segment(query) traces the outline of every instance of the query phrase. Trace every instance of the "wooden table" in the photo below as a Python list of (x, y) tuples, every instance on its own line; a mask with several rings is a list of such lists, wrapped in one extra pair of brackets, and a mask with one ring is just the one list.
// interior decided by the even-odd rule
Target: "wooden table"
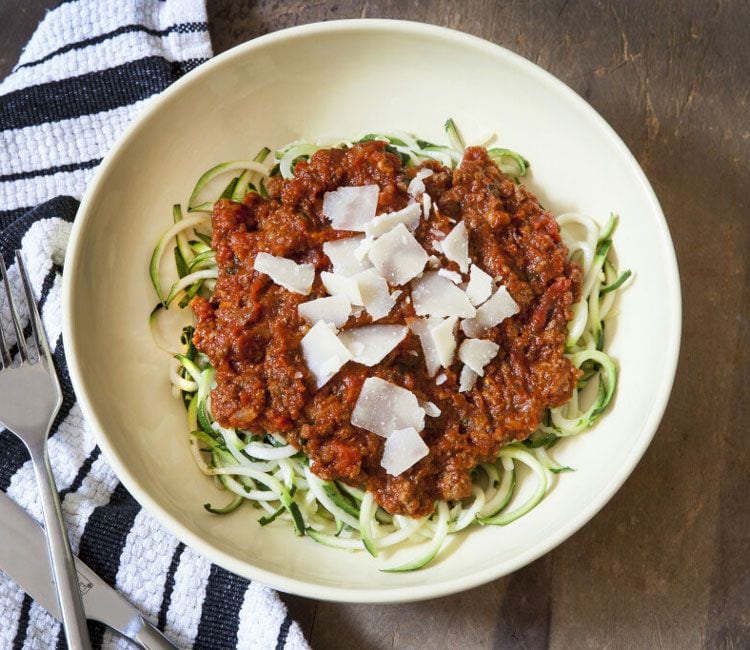
[[(680, 264), (684, 304), (683, 342), (677, 379), (665, 418), (649, 450), (626, 484), (595, 519), (564, 544), (531, 565), (493, 583), (456, 596), (408, 605), (380, 606), (324, 603), (284, 596), (316, 648), (568, 648), (750, 648), (750, 170), (750, 88), (750, 3), (738, 1), (654, 3), (648, 0), (581, 2), (575, 0), (486, 2), (272, 1), (209, 1), (210, 24), (216, 52), (270, 31), (301, 23), (352, 17), (390, 17), (435, 23), (472, 33), (511, 49), (552, 72), (589, 101), (626, 141), (649, 177), (666, 213)], [(51, 0), (30, 0), (0, 6), (0, 77), (6, 73)]]

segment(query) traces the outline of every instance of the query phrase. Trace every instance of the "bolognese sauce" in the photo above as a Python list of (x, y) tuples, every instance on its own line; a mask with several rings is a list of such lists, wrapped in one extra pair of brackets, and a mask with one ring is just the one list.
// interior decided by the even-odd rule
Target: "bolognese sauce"
[[(471, 471), (480, 463), (494, 460), (503, 444), (528, 437), (538, 426), (546, 408), (563, 405), (571, 397), (580, 373), (563, 355), (568, 323), (581, 289), (581, 270), (570, 260), (554, 218), (528, 190), (500, 171), (484, 149), (470, 146), (455, 171), (434, 161), (408, 169), (383, 141), (370, 141), (343, 148), (324, 149), (297, 163), (291, 180), (275, 176), (269, 181), (267, 198), (250, 192), (241, 204), (221, 199), (214, 206), (212, 244), (220, 274), (210, 299), (195, 297), (191, 304), (197, 319), (194, 342), (216, 370), (216, 385), (211, 394), (211, 412), (220, 425), (255, 433), (280, 432), (309, 458), (311, 471), (321, 477), (368, 489), (387, 512), (418, 517), (432, 513), (435, 500), (456, 500), (472, 495)], [(460, 362), (441, 369), (439, 380), (427, 372), (419, 339), (412, 331), (376, 365), (369, 367), (350, 360), (319, 389), (304, 360), (300, 343), (311, 326), (298, 312), (300, 303), (328, 295), (318, 273), (332, 269), (322, 244), (358, 234), (334, 229), (322, 210), (324, 195), (343, 186), (378, 185), (378, 215), (403, 209), (409, 204), (409, 182), (425, 166), (433, 172), (423, 180), (433, 207), (412, 233), (421, 246), (447, 271), (460, 272), (458, 265), (446, 257), (437, 243), (462, 220), (467, 230), (470, 260), (506, 288), (520, 311), (482, 334), (500, 348), (471, 389), (459, 392)], [(430, 452), (402, 474), (393, 477), (381, 466), (384, 438), (351, 424), (351, 416), (366, 378), (375, 376), (412, 391), (421, 403), (436, 404), (439, 415), (427, 418), (421, 435)], [(254, 269), (255, 256), (262, 252), (315, 266), (316, 275), (309, 297), (288, 290)], [(389, 314), (376, 323), (402, 325), (416, 316), (409, 289), (405, 284)], [(366, 310), (352, 314), (340, 329), (345, 330), (374, 322)]]

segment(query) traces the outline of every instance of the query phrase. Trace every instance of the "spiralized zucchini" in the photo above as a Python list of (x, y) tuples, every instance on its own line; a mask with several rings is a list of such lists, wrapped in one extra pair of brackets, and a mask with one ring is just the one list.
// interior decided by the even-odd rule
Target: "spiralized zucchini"
[[(187, 413), (191, 448), (198, 467), (230, 495), (225, 504), (204, 504), (207, 510), (220, 516), (234, 511), (247, 502), (262, 512), (259, 525), (284, 525), (322, 545), (350, 551), (365, 551), (376, 557), (388, 549), (405, 545), (414, 546), (414, 558), (404, 564), (382, 568), (390, 572), (410, 571), (424, 567), (438, 556), (449, 536), (475, 525), (508, 525), (534, 508), (554, 484), (554, 474), (572, 470), (557, 464), (548, 451), (560, 438), (580, 433), (591, 427), (610, 403), (617, 384), (617, 367), (605, 351), (605, 322), (612, 317), (616, 294), (629, 282), (631, 271), (618, 272), (611, 241), (618, 221), (613, 214), (603, 227), (588, 216), (568, 212), (557, 219), (570, 256), (580, 263), (583, 272), (582, 297), (574, 306), (565, 349), (570, 359), (583, 373), (572, 399), (560, 408), (549, 409), (538, 429), (525, 440), (504, 446), (495, 461), (475, 468), (472, 498), (458, 502), (436, 502), (432, 515), (418, 519), (387, 513), (374, 502), (373, 494), (337, 481), (324, 481), (311, 472), (306, 455), (291, 446), (280, 433), (260, 435), (219, 426), (211, 416), (210, 391), (214, 385), (214, 371), (206, 357), (192, 345), (193, 326), (184, 327), (178, 353), (158, 332), (158, 316), (175, 304), (183, 309), (195, 295), (209, 296), (219, 272), (210, 243), (210, 214), (214, 204), (203, 195), (212, 179), (231, 173), (231, 179), (220, 196), (240, 202), (248, 191), (265, 195), (265, 182), (272, 174), (292, 178), (296, 164), (326, 146), (350, 147), (354, 143), (344, 140), (329, 142), (294, 142), (274, 152), (272, 167), (265, 163), (272, 151), (264, 147), (253, 159), (232, 161), (212, 167), (200, 177), (187, 203), (187, 219), (178, 204), (173, 208), (173, 225), (156, 244), (149, 270), (159, 302), (150, 317), (157, 343), (174, 355), (168, 372), (174, 396), (183, 400)], [(436, 145), (402, 132), (368, 134), (359, 141), (384, 140), (388, 150), (400, 156), (404, 165), (413, 167), (431, 159), (454, 169), (462, 159), (465, 142), (452, 119), (445, 126), (450, 145)], [(504, 172), (518, 179), (527, 173), (530, 163), (517, 152), (502, 148), (488, 148), (489, 156)], [(517, 503), (518, 467), (528, 466), (537, 481), (533, 492)], [(168, 247), (172, 245), (177, 278), (166, 291), (161, 279), (161, 266)], [(584, 392), (589, 384), (595, 387), (593, 400), (584, 408)]]

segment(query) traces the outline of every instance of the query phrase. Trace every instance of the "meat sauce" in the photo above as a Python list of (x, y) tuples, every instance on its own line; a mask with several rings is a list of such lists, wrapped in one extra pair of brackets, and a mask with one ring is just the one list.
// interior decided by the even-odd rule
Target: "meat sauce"
[[(537, 427), (546, 408), (564, 404), (572, 395), (579, 373), (562, 354), (572, 305), (580, 294), (581, 274), (578, 264), (570, 263), (555, 220), (533, 195), (501, 172), (482, 148), (470, 147), (455, 171), (431, 161), (424, 164), (435, 172), (423, 181), (435, 207), (413, 234), (429, 254), (436, 255), (444, 268), (459, 271), (432, 243), (463, 219), (468, 230), (470, 259), (508, 288), (521, 312), (482, 335), (501, 347), (471, 391), (458, 393), (459, 361), (442, 371), (447, 379), (439, 385), (427, 373), (419, 339), (412, 332), (376, 366), (369, 368), (351, 361), (318, 391), (300, 353), (300, 340), (311, 327), (298, 314), (299, 303), (326, 295), (318, 274), (332, 267), (321, 246), (324, 242), (358, 234), (333, 230), (322, 212), (323, 194), (340, 186), (379, 185), (378, 213), (395, 211), (408, 205), (407, 186), (418, 169), (402, 167), (401, 160), (378, 141), (358, 144), (349, 149), (324, 149), (296, 165), (294, 179), (271, 178), (268, 200), (250, 192), (241, 204), (221, 199), (213, 209), (213, 244), (220, 272), (211, 300), (196, 297), (191, 304), (198, 321), (193, 341), (216, 369), (216, 386), (211, 395), (212, 413), (221, 425), (253, 432), (281, 432), (310, 458), (312, 472), (327, 480), (335, 479), (371, 490), (379, 504), (390, 513), (421, 516), (431, 513), (436, 499), (453, 500), (471, 496), (471, 471), (480, 463), (494, 460), (502, 445), (527, 437)], [(388, 475), (380, 465), (385, 439), (350, 424), (350, 418), (364, 380), (373, 375), (413, 391), (420, 400), (433, 402), (441, 409), (441, 416), (427, 419), (422, 435), (431, 453), (398, 477)], [(314, 265), (318, 273), (310, 296), (291, 293), (253, 270), (254, 256), (260, 251)], [(403, 323), (415, 314), (405, 285), (393, 311), (378, 323)], [(372, 322), (366, 312), (351, 317), (343, 329)]]

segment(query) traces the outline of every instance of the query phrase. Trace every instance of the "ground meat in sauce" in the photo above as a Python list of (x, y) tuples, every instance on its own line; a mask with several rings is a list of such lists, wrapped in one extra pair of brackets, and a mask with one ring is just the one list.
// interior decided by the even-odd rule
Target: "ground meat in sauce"
[[(195, 298), (191, 304), (198, 320), (194, 340), (216, 369), (216, 387), (212, 393), (212, 412), (220, 424), (254, 432), (281, 431), (310, 457), (312, 470), (322, 478), (340, 480), (372, 490), (378, 503), (389, 512), (421, 517), (432, 511), (436, 499), (457, 500), (471, 495), (471, 472), (479, 463), (494, 460), (502, 444), (527, 437), (538, 425), (545, 409), (570, 399), (579, 373), (563, 355), (567, 324), (580, 291), (580, 268), (569, 261), (554, 218), (528, 190), (500, 172), (483, 148), (469, 147), (460, 166), (454, 171), (433, 162), (425, 163), (435, 172), (424, 181), (435, 207), (428, 221), (423, 219), (414, 235), (428, 252), (439, 257), (443, 267), (460, 270), (432, 245), (439, 233), (448, 233), (459, 219), (466, 221), (472, 260), (507, 287), (521, 311), (482, 336), (498, 343), (501, 349), (469, 393), (458, 393), (459, 361), (443, 371), (448, 379), (440, 385), (427, 376), (419, 339), (412, 333), (377, 366), (369, 368), (350, 361), (318, 392), (301, 356), (299, 342), (310, 327), (297, 313), (299, 303), (326, 295), (317, 275), (310, 297), (289, 292), (253, 270), (254, 256), (260, 251), (314, 264), (318, 272), (331, 269), (321, 245), (326, 241), (358, 234), (334, 231), (322, 213), (323, 194), (343, 185), (377, 184), (380, 188), (378, 213), (402, 209), (408, 202), (407, 186), (417, 169), (403, 169), (399, 157), (386, 151), (383, 142), (366, 142), (347, 149), (322, 150), (297, 165), (293, 180), (271, 179), (268, 199), (249, 193), (242, 204), (220, 199), (213, 212), (213, 242), (220, 273), (212, 299)], [(384, 439), (352, 425), (349, 418), (366, 377), (377, 376), (413, 391), (419, 399), (436, 403), (442, 415), (427, 419), (423, 435), (430, 454), (398, 477), (389, 476), (380, 465)], [(407, 300), (408, 286), (390, 315), (377, 322), (402, 323), (415, 312)], [(345, 328), (372, 322), (366, 312), (349, 320)]]

